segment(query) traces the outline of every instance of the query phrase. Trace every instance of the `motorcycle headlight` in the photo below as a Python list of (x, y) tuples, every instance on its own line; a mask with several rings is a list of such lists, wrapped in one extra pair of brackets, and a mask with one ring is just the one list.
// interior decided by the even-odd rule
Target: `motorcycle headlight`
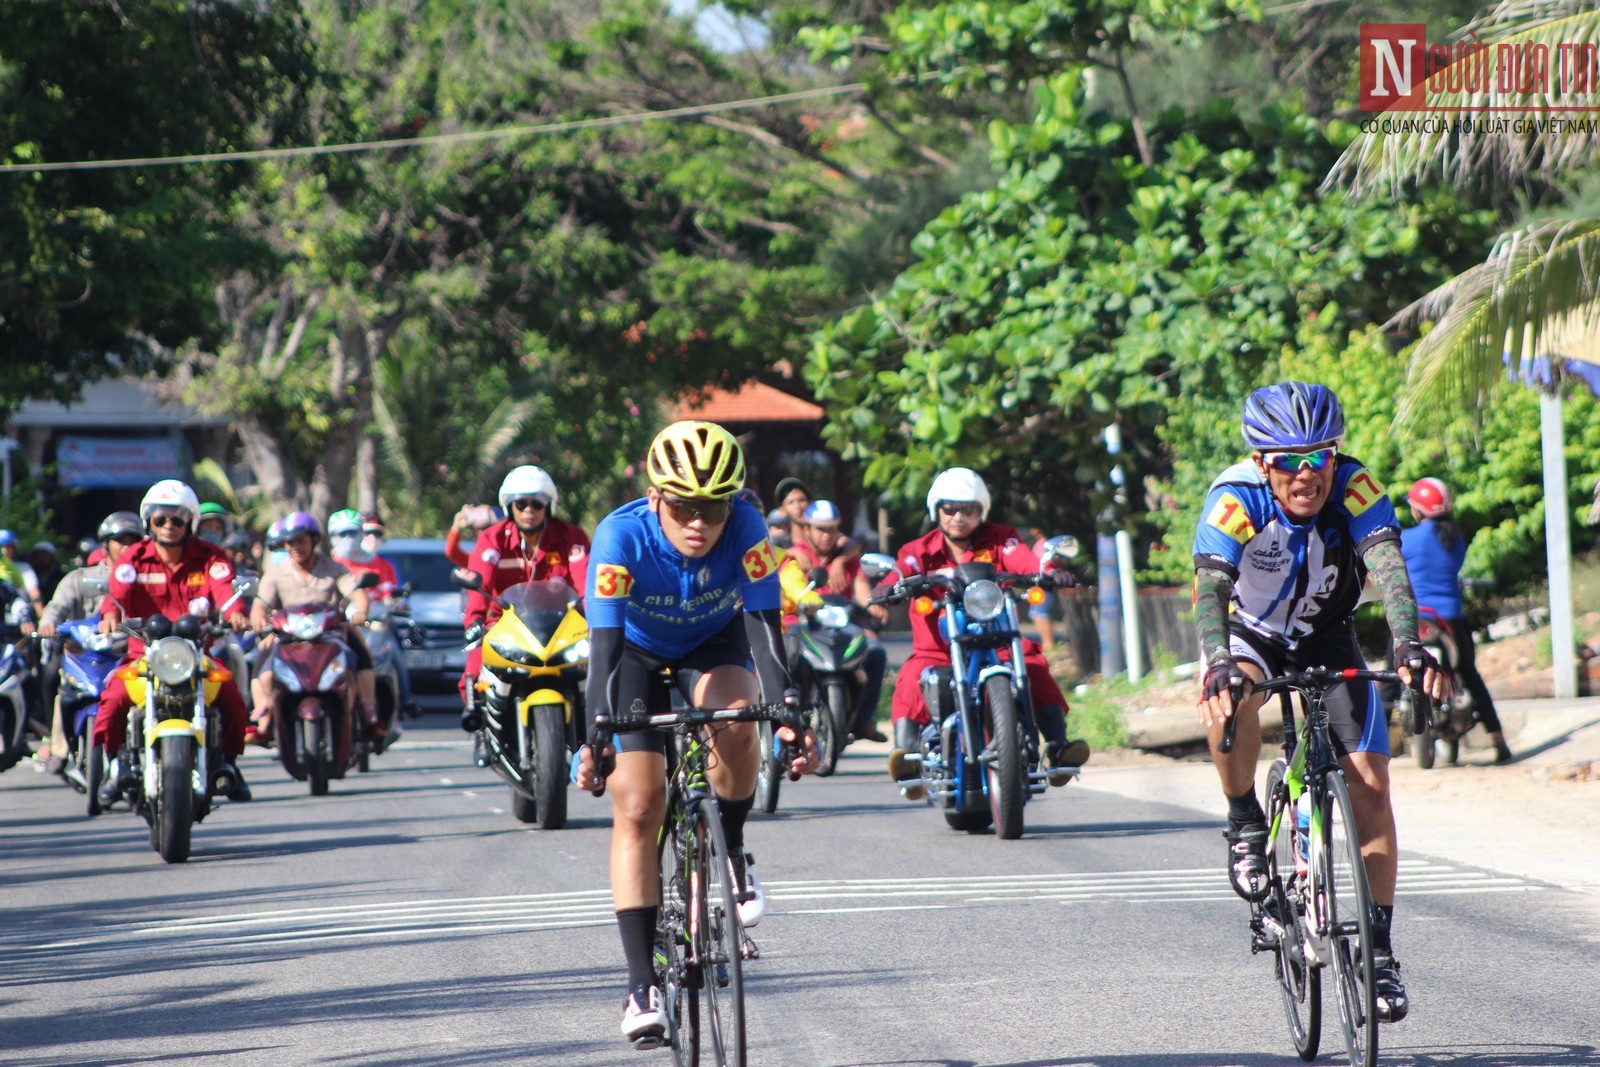
[(590, 654), (590, 641), (586, 638), (574, 642), (563, 654), (563, 658), (566, 662), (571, 663), (587, 660)]
[(841, 629), (849, 624), (849, 613), (848, 609), (840, 605), (829, 604), (823, 606), (816, 611), (815, 618), (819, 625), (831, 629)]
[(1005, 594), (995, 582), (987, 580), (979, 580), (966, 587), (963, 599), (964, 607), (969, 618), (976, 621), (986, 621), (996, 618), (1002, 611), (1005, 601)]
[(312, 614), (290, 614), (285, 628), (290, 635), (301, 640), (313, 640), (321, 635), (323, 631), (323, 624), (320, 615)]
[(183, 638), (169, 637), (157, 641), (146, 654), (147, 663), (152, 674), (165, 685), (174, 686), (188, 682), (195, 672), (198, 664), (197, 656), (193, 646)]
[(508, 661), (514, 663), (535, 666), (539, 663), (531, 653), (508, 643), (496, 641), (490, 643), (490, 647), (499, 655)]

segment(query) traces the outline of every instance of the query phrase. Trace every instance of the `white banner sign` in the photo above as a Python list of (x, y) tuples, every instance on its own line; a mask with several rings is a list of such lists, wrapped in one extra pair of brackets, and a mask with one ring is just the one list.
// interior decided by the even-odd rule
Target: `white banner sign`
[(108, 437), (64, 436), (58, 439), (56, 459), (58, 484), (64, 487), (146, 487), (162, 479), (181, 477), (179, 466), (179, 439), (174, 437)]

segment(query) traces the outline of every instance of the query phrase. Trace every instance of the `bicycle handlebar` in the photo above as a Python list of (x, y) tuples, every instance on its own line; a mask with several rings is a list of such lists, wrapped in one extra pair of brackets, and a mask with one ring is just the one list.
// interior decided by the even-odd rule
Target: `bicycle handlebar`
[(652, 714), (637, 714), (597, 715), (591, 722), (588, 733), (588, 743), (595, 760), (596, 784), (590, 791), (597, 798), (605, 792), (605, 780), (614, 769), (614, 758), (602, 755), (606, 743), (612, 734), (655, 729), (668, 729), (680, 726), (700, 726), (718, 723), (767, 721), (790, 727), (798, 735), (803, 728), (796, 715), (784, 704), (754, 704), (736, 708), (687, 708), (680, 711)]

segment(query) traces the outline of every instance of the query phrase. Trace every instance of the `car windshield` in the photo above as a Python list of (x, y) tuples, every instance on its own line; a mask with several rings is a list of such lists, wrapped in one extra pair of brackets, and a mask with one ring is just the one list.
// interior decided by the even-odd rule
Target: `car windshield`
[(437, 592), (457, 592), (450, 579), (454, 566), (449, 559), (441, 554), (408, 552), (404, 553), (380, 553), (394, 565), (402, 583), (409, 584), (414, 591)]

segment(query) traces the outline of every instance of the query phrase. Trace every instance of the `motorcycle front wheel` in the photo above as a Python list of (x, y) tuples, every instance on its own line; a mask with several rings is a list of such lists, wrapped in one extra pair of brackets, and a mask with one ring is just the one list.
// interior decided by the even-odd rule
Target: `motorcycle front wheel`
[(568, 766), (565, 742), (565, 707), (558, 704), (536, 706), (532, 711), (533, 743), (530, 747), (534, 788), (537, 805), (538, 824), (542, 829), (551, 830), (562, 828), (567, 820), (567, 798), (566, 791)]
[(329, 740), (326, 719), (301, 719), (299, 723), (302, 748), (302, 765), (305, 770), (310, 796), (323, 796), (328, 792)]
[(989, 721), (989, 743), (993, 748), (993, 760), (985, 764), (990, 805), (997, 834), (1002, 839), (1012, 840), (1022, 836), (1024, 829), (1023, 809), (1025, 794), (1021, 728), (1016, 700), (1008, 676), (994, 675), (985, 681), (984, 692)]
[(826, 703), (826, 694), (812, 690), (808, 715), (816, 735), (819, 759), (819, 764), (815, 774), (819, 777), (831, 776), (836, 768), (840, 752), (845, 739), (843, 734), (836, 732), (834, 720)]
[(761, 810), (769, 814), (776, 810), (784, 771), (778, 766), (777, 753), (777, 741), (773, 724), (765, 721), (758, 723), (758, 742), (760, 749), (757, 796)]
[(159, 791), (152, 829), (153, 844), (166, 863), (182, 863), (189, 859), (194, 810), (194, 793), (193, 782), (195, 746), (193, 739), (185, 735), (160, 738), (157, 756), (159, 767)]

